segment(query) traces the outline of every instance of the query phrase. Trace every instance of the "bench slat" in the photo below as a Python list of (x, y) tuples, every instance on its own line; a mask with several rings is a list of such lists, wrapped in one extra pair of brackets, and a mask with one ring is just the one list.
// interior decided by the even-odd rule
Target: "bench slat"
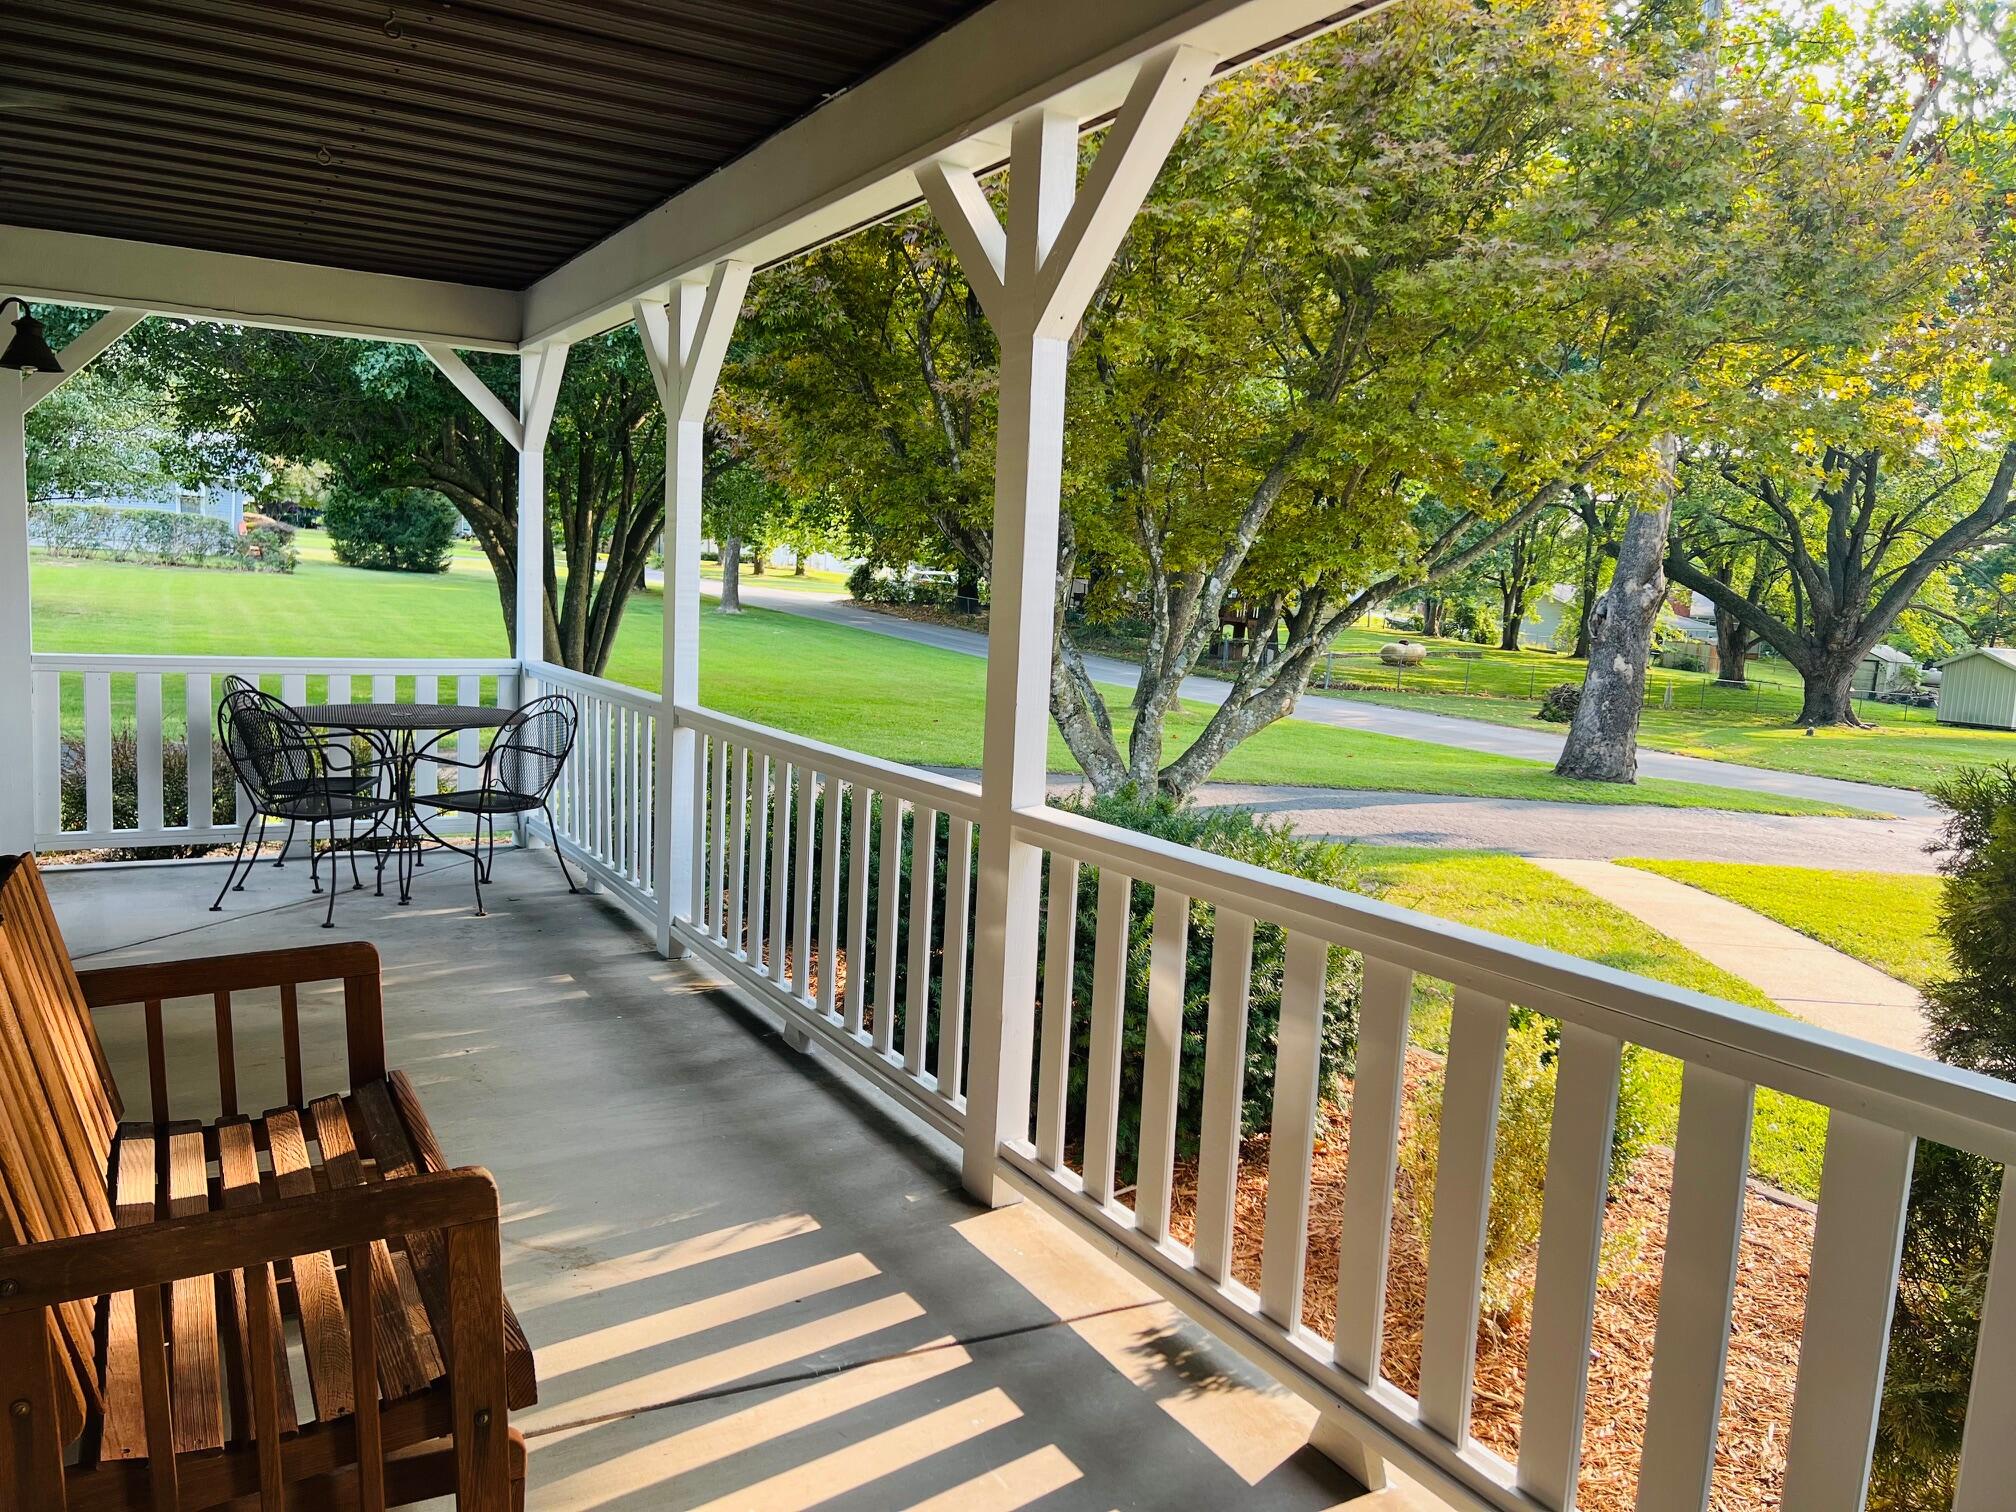
[[(224, 1443), (221, 1355), (218, 1331), (215, 1278), (208, 1275), (177, 1280), (171, 1286), (169, 1330), (172, 1348), (174, 1445), (177, 1453), (218, 1448)], [(199, 1127), (177, 1127), (168, 1137), (167, 1217), (197, 1216), (209, 1210), (209, 1185), (204, 1137)]]
[[(221, 1123), (216, 1128), (223, 1204), (227, 1210), (240, 1210), (257, 1204), (262, 1199), (261, 1176), (253, 1125), (240, 1119)], [(233, 1392), (233, 1402), (250, 1401), (249, 1384), (255, 1379), (252, 1354), (253, 1323), (248, 1306), (248, 1274), (242, 1270), (229, 1273), (238, 1348), (236, 1379), (246, 1388)], [(276, 1328), (272, 1344), (277, 1387), (279, 1430), (292, 1433), (298, 1426), (285, 1345)], [(260, 1287), (270, 1319), (280, 1318), (278, 1284), (270, 1267), (261, 1267)]]
[[(112, 1294), (107, 1304), (107, 1349), (104, 1386), (105, 1406), (99, 1458), (108, 1460), (139, 1459), (146, 1456), (145, 1410), (140, 1370), (134, 1297), (131, 1291)], [(115, 1149), (114, 1196), (118, 1227), (130, 1227), (154, 1222), (156, 1203), (156, 1143), (150, 1133), (123, 1133)]]
[[(350, 1341), (332, 1258), (326, 1250), (296, 1256), (288, 1263), (305, 1344), (309, 1382), (318, 1419), (326, 1422), (352, 1411)], [(289, 1108), (268, 1111), (263, 1120), (279, 1195), (283, 1198), (312, 1194), (317, 1188), (297, 1110)]]
[[(394, 1400), (421, 1390), (441, 1374), (439, 1354), (423, 1314), (417, 1328), (402, 1299), (398, 1275), (388, 1246), (380, 1240), (369, 1246), (374, 1339), (377, 1347), (380, 1380), (386, 1397)], [(318, 1098), (309, 1107), (325, 1169), (333, 1187), (364, 1186), (366, 1177), (341, 1097)]]

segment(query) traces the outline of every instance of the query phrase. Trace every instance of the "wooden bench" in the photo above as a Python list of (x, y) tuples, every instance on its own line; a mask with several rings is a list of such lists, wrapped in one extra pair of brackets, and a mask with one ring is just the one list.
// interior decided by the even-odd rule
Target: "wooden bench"
[[(0, 1506), (10, 1510), (383, 1507), (453, 1493), (463, 1509), (522, 1507), (525, 1455), (507, 1414), (537, 1399), (532, 1355), (501, 1291), (497, 1193), (485, 1171), (449, 1168), (406, 1077), (385, 1067), (378, 955), (369, 944), (345, 944), (74, 972), (33, 858), (0, 856), (0, 1413)], [(178, 1121), (169, 1106), (164, 1007), (194, 997), (215, 1031), (217, 1120)], [(341, 983), (350, 1088), (344, 1095), (307, 1096), (299, 1031), (304, 986)], [(92, 1015), (124, 1004), (144, 1020), (149, 1067), (149, 1116), (128, 1120)], [(279, 1031), (287, 1103), (251, 1118), (239, 1111), (237, 1034), (254, 1011)], [(234, 993), (277, 994), (277, 1010), (234, 1005)]]

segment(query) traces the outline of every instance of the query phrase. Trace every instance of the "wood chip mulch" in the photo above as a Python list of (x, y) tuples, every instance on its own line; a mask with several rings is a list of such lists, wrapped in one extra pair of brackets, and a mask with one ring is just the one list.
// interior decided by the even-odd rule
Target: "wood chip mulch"
[[(1744, 1512), (1778, 1507), (1813, 1233), (1811, 1210), (1774, 1197), (1753, 1183), (1747, 1198), (1712, 1503), (1717, 1512)], [(1596, 1306), (1578, 1504), (1590, 1512), (1628, 1512), (1634, 1501), (1651, 1371), (1672, 1168), (1671, 1151), (1655, 1148), (1638, 1161), (1613, 1195), (1606, 1217), (1603, 1273)], [(1328, 1338), (1334, 1327), (1337, 1252), (1349, 1142), (1347, 1108), (1325, 1104), (1314, 1164), (1303, 1315), (1305, 1327)], [(1425, 1254), (1404, 1195), (1405, 1176), (1393, 1223), (1381, 1373), (1409, 1393), (1416, 1390), (1426, 1278)], [(1481, 1326), (1471, 1429), (1477, 1440), (1509, 1460), (1516, 1459), (1528, 1342), (1525, 1316), (1502, 1327)], [(1267, 1137), (1262, 1134), (1244, 1142), (1236, 1201), (1235, 1276), (1249, 1287), (1259, 1285), (1266, 1192)], [(1172, 1235), (1187, 1243), (1193, 1235), (1195, 1166), (1185, 1163), (1177, 1172)], [(1422, 1083), (1441, 1076), (1441, 1060), (1423, 1051), (1409, 1051), (1406, 1124)]]

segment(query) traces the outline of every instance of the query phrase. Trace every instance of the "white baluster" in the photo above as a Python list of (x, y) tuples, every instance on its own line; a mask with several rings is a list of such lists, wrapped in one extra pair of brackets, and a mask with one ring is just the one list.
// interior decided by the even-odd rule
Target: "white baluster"
[(792, 880), (792, 992), (799, 1000), (809, 1002), (811, 997), (813, 918), (813, 881), (815, 873), (814, 834), (819, 778), (808, 766), (799, 768), (795, 845), (796, 862)]
[(949, 1102), (957, 1102), (962, 1096), (964, 1075), (967, 977), (974, 826), (970, 820), (953, 818), (948, 828), (946, 913), (943, 924), (943, 961), (936, 1077), (938, 1093)]
[(214, 715), (209, 674), (191, 672), (185, 677), (185, 723), (188, 824), (193, 831), (213, 828), (212, 725)]
[(1176, 890), (1157, 887), (1154, 897), (1135, 1212), (1140, 1231), (1152, 1241), (1167, 1235), (1171, 1197), (1188, 946), (1189, 898)]
[(859, 1036), (864, 1031), (867, 980), (868, 894), (871, 834), (872, 790), (857, 782), (850, 788), (850, 849), (848, 886), (845, 1015), (844, 1027), (850, 1035)]
[(1229, 1278), (1241, 1130), (1254, 920), (1249, 916), (1219, 905), (1214, 916), (1194, 1251), (1196, 1267), (1211, 1280), (1222, 1282)]
[(905, 1069), (914, 1077), (921, 1077), (925, 1067), (929, 1026), (930, 976), (930, 955), (936, 875), (936, 810), (920, 805), (913, 809), (912, 827), (906, 1017), (904, 1039)]
[(839, 938), (839, 863), (843, 785), (837, 776), (829, 776), (824, 784), (819, 875), (819, 940), (817, 1010), (823, 1018), (832, 1019), (836, 1016), (838, 959), (841, 948)]
[(1293, 1329), (1299, 1321), (1303, 1277), (1328, 954), (1327, 942), (1309, 935), (1289, 934), (1283, 980), (1269, 1154), (1260, 1297), (1262, 1312), (1284, 1328)]
[(1117, 1141), (1125, 982), (1130, 922), (1132, 880), (1108, 866), (1100, 869), (1095, 930), (1083, 1181), (1086, 1194), (1101, 1205), (1113, 1200)]
[(894, 1054), (898, 920), (903, 904), (901, 894), (901, 831), (903, 803), (895, 795), (882, 794), (878, 857), (877, 918), (875, 1048), (886, 1057)]
[(85, 754), (86, 772), (87, 830), (95, 836), (109, 835), (113, 827), (112, 731), (110, 705), (110, 673), (88, 671), (84, 676)]
[(135, 678), (135, 717), (137, 773), (137, 828), (147, 832), (156, 832), (164, 828), (162, 677), (158, 672), (141, 672)]

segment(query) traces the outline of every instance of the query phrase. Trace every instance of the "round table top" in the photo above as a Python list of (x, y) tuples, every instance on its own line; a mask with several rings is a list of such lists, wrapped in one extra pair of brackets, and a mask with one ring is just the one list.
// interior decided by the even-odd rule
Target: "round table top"
[(448, 704), (345, 703), (302, 706), (296, 712), (304, 722), (314, 727), (359, 730), (397, 730), (428, 731), (501, 727), (516, 711), (492, 706)]

